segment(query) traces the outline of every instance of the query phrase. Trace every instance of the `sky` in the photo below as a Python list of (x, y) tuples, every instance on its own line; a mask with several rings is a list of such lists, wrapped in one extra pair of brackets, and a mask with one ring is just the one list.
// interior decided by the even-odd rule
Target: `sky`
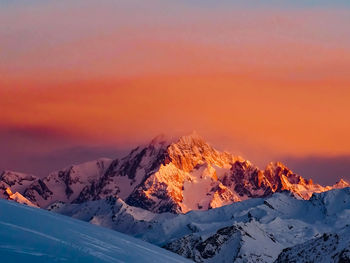
[(69, 165), (101, 157), (116, 157), (125, 155), (131, 148), (149, 141), (158, 134), (178, 136), (196, 131), (217, 148), (241, 155), (263, 168), (268, 162), (281, 160), (301, 175), (324, 184), (332, 184), (341, 178), (350, 179), (350, 104), (350, 2), (337, 0), (329, 1), (278, 1), (146, 0), (116, 0), (36, 1), (0, 0), (0, 170), (8, 169), (44, 175), (49, 172)]

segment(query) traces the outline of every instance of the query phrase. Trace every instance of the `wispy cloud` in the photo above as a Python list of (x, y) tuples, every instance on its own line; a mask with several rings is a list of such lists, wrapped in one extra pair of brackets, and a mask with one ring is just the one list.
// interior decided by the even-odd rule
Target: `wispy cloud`
[(348, 155), (350, 147), (348, 137), (350, 126), (347, 121), (350, 111), (348, 100), (350, 80), (350, 28), (349, 1), (255, 1), (163, 0), (95, 1), (89, 0), (65, 1), (0, 1), (0, 114), (2, 147), (9, 158), (15, 160), (21, 150), (42, 152), (48, 155), (48, 149), (55, 150), (81, 145), (88, 146), (112, 144), (123, 148), (146, 141), (161, 132), (179, 135), (195, 129), (224, 149), (246, 153), (247, 159), (258, 159), (257, 152), (265, 162), (274, 156), (297, 155)]
[(350, 155), (344, 156), (320, 156), (298, 157), (287, 157), (283, 158), (287, 165), (295, 172), (301, 175), (306, 178), (312, 178), (316, 182), (326, 185), (332, 185), (341, 179), (348, 180), (346, 181), (350, 182)]

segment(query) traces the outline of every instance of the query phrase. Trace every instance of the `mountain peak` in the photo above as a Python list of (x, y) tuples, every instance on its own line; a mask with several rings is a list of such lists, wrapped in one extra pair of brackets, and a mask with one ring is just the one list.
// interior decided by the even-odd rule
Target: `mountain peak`
[(150, 143), (148, 144), (151, 146), (156, 146), (154, 147), (166, 144), (170, 144), (171, 143), (168, 137), (164, 134), (160, 134), (158, 135), (152, 139)]
[(192, 133), (173, 138), (168, 136), (164, 134), (160, 134), (153, 138), (149, 144), (149, 145), (153, 146), (162, 145), (169, 144), (167, 145), (175, 144), (190, 145), (194, 145), (207, 144), (203, 137), (199, 135), (196, 131), (193, 131)]
[(209, 144), (204, 140), (205, 139), (195, 132), (193, 132), (193, 133), (179, 137), (179, 138), (175, 143), (174, 141), (173, 145), (176, 145), (181, 148), (186, 148), (190, 150), (192, 147), (192, 149), (197, 148), (204, 148), (211, 149), (213, 148), (209, 146)]
[(281, 162), (279, 161), (275, 162), (271, 162), (266, 166), (266, 170), (269, 169), (274, 169), (278, 168), (283, 169), (288, 169), (288, 167)]
[(193, 141), (199, 142), (197, 141), (201, 142), (205, 142), (204, 141), (203, 137), (199, 135), (196, 131), (192, 131), (192, 133), (187, 135), (184, 135), (179, 138), (179, 141), (188, 142), (195, 142)]
[(350, 185), (348, 182), (342, 179), (340, 179), (340, 181), (336, 183), (333, 187), (334, 188), (342, 188), (349, 187)]
[(101, 159), (86, 163), (72, 166), (66, 169), (55, 172), (41, 179), (26, 175), (17, 175), (11, 172), (0, 174), (0, 190), (10, 187), (13, 192), (19, 192), (30, 201), (43, 207), (57, 201), (72, 203), (79, 203), (91, 200), (101, 199), (111, 196), (117, 196), (123, 199), (127, 204), (140, 207), (153, 212), (171, 212), (180, 213), (192, 210), (204, 210), (255, 197), (265, 197), (273, 193), (287, 190), (305, 199), (309, 199), (312, 193), (325, 191), (334, 188), (342, 188), (350, 185), (342, 179), (334, 186), (323, 187), (296, 174), (280, 162), (272, 162), (267, 165), (265, 170), (261, 170), (250, 162), (240, 157), (226, 152), (218, 151), (209, 144), (196, 131), (175, 140), (170, 140), (165, 135), (160, 135), (154, 138), (148, 145), (136, 148), (123, 158), (113, 160)]

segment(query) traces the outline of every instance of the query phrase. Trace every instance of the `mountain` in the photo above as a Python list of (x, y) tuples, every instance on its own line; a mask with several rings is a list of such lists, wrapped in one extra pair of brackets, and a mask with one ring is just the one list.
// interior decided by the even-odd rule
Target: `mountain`
[[(77, 202), (86, 189), (94, 187), (99, 184), (105, 173), (111, 164), (112, 160), (105, 158), (77, 165), (73, 165), (63, 170), (51, 173), (46, 177), (42, 179), (39, 179), (34, 182), (24, 191), (23, 195), (31, 201), (41, 207), (45, 207), (50, 204), (57, 201), (72, 203)], [(86, 201), (85, 199), (80, 201)]]
[(263, 171), (250, 162), (232, 154), (218, 151), (208, 144), (197, 133), (187, 136), (183, 136), (174, 141), (169, 141), (162, 137), (156, 137), (148, 145), (135, 148), (126, 157), (119, 159), (102, 159), (78, 165), (73, 165), (63, 170), (55, 172), (42, 179), (27, 175), (12, 173), (9, 177), (7, 172), (1, 177), (2, 189), (9, 187), (13, 192), (17, 191), (21, 194), (30, 202), (42, 208), (46, 207), (56, 202), (61, 202), (75, 204), (104, 199), (108, 197), (116, 196), (124, 200), (126, 204), (156, 213), (170, 212), (175, 213), (184, 213), (194, 210), (206, 210), (219, 207), (240, 201), (252, 198), (269, 196), (275, 192), (280, 192), (287, 190), (304, 199), (310, 198), (312, 193), (325, 191), (335, 188), (350, 186), (347, 182), (343, 181), (332, 187), (324, 187), (294, 173), (280, 162), (270, 163)]
[(152, 227), (155, 222), (162, 222), (170, 219), (176, 216), (176, 214), (170, 213), (163, 213), (159, 214), (148, 211), (141, 208), (129, 206), (124, 201), (119, 198), (113, 197), (107, 197), (109, 198), (93, 201), (89, 201), (78, 204), (65, 204), (61, 202), (55, 203), (46, 208), (50, 211), (68, 216), (94, 224), (128, 234), (138, 236), (143, 233), (148, 231)]
[[(103, 200), (91, 201), (80, 204), (57, 204), (49, 208), (55, 212), (60, 213), (98, 225), (123, 232), (167, 249), (197, 262), (261, 262), (270, 263), (275, 261), (280, 262), (301, 262), (300, 252), (305, 258), (305, 262), (342, 262), (333, 259), (344, 258), (350, 248), (349, 239), (349, 234), (338, 234), (347, 232), (350, 220), (350, 188), (343, 188), (315, 194), (308, 200), (297, 198), (290, 192), (285, 191), (263, 198), (255, 198), (205, 211), (194, 211), (184, 214), (163, 213), (159, 214), (129, 206), (120, 199), (114, 198)], [(326, 233), (337, 233), (338, 237), (333, 234)], [(336, 255), (332, 260), (327, 260)], [(321, 260), (324, 255), (325, 260)]]
[(34, 207), (38, 207), (36, 205), (31, 202), (18, 192), (12, 193), (11, 189), (7, 187), (3, 194), (5, 199), (10, 200), (12, 200), (18, 203), (19, 203)]
[(350, 230), (349, 226), (347, 226), (340, 231), (336, 233), (324, 233), (321, 237), (315, 238), (293, 247), (284, 249), (282, 253), (279, 256), (275, 263), (296, 262), (305, 263), (309, 262), (332, 263), (345, 263), (350, 262)]
[(56, 214), (40, 209), (33, 208), (5, 200), (0, 200), (0, 211), (6, 211), (6, 213), (0, 213), (0, 248), (1, 262), (107, 262), (188, 262), (184, 258), (153, 245), (120, 233), (99, 227)]
[[(38, 207), (29, 200), (23, 196), (20, 192), (24, 192), (28, 186), (29, 187), (33, 182), (35, 182), (38, 178), (32, 175), (31, 175), (20, 173), (9, 171), (5, 171), (0, 174), (0, 198), (2, 198), (15, 201), (19, 203), (24, 204), (35, 207)], [(13, 194), (12, 190), (15, 191)]]
[(3, 198), (7, 198), (7, 194), (5, 194), (5, 191), (8, 187), (13, 192), (19, 192), (23, 193), (32, 183), (38, 180), (37, 176), (27, 174), (10, 171), (2, 171), (4, 172), (0, 172), (0, 197)]
[[(326, 221), (327, 227), (322, 235), (320, 234), (311, 239), (293, 246), (284, 249), (278, 257), (275, 263), (290, 262), (318, 262), (327, 263), (325, 262), (343, 263), (350, 262), (350, 227), (349, 223), (350, 215), (350, 202), (349, 198), (350, 192), (349, 188), (338, 190), (333, 190), (320, 195), (316, 195), (311, 199), (316, 206), (321, 206), (322, 210), (329, 222)], [(319, 223), (316, 220), (315, 224)]]
[[(44, 178), (9, 171), (3, 172), (0, 176), (1, 197), (17, 201), (32, 206), (36, 206), (133, 236), (198, 262), (271, 262), (293, 256), (303, 242), (307, 247), (310, 240), (321, 243), (324, 233), (342, 234), (342, 229), (346, 228), (350, 218), (350, 191), (349, 184), (343, 180), (332, 186), (323, 187), (294, 173), (281, 162), (269, 163), (263, 171), (247, 160), (229, 153), (216, 150), (195, 133), (172, 141), (159, 137), (153, 139), (149, 144), (135, 148), (126, 157), (114, 160), (103, 158), (82, 164), (76, 164), (62, 170), (51, 173)], [(314, 250), (323, 251), (323, 246)], [(13, 222), (19, 220), (14, 216)]]

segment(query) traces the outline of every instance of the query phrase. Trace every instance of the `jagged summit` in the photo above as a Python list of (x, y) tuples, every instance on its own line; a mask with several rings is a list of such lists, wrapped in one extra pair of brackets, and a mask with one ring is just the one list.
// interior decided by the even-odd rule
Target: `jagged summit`
[(164, 146), (164, 145), (168, 146), (172, 145), (176, 145), (181, 148), (182, 147), (189, 149), (192, 147), (190, 146), (195, 146), (200, 147), (209, 146), (209, 144), (205, 141), (203, 137), (199, 135), (196, 131), (192, 131), (192, 133), (185, 135), (175, 137), (171, 137), (164, 134), (160, 134), (153, 138), (148, 145), (148, 147), (151, 146), (155, 147), (158, 146)]
[(203, 137), (196, 132), (197, 131), (192, 131), (192, 133), (187, 135), (180, 136), (178, 140), (178, 143), (189, 144), (206, 144), (206, 142)]
[(323, 187), (294, 173), (281, 162), (272, 162), (263, 170), (239, 156), (216, 150), (194, 131), (192, 134), (180, 137), (174, 140), (170, 140), (164, 135), (155, 137), (149, 144), (135, 148), (123, 158), (112, 160), (104, 158), (78, 165), (73, 165), (63, 170), (54, 172), (42, 179), (31, 176), (3, 173), (0, 177), (0, 189), (4, 190), (9, 186), (13, 192), (18, 192), (31, 202), (41, 207), (46, 207), (54, 202), (75, 203), (82, 203), (87, 201), (103, 199), (110, 197), (119, 197), (128, 204), (158, 213), (166, 212), (183, 213), (193, 210), (205, 210), (218, 207), (251, 198), (268, 196), (275, 192), (289, 191), (304, 199), (309, 199), (314, 192), (321, 192), (334, 188), (342, 188), (350, 185), (343, 180), (333, 186)]
[(152, 146), (157, 147), (155, 146), (170, 145), (171, 143), (171, 139), (164, 134), (159, 134), (150, 141), (149, 146)]

